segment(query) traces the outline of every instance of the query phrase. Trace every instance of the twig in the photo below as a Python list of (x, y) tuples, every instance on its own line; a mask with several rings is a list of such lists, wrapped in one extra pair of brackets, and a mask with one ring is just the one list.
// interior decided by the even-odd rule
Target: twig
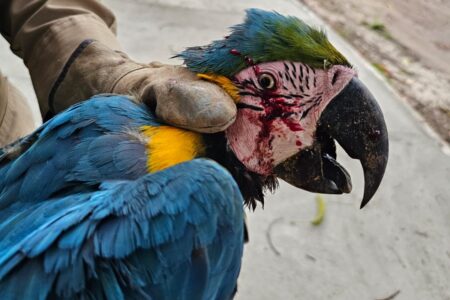
[(271, 222), (269, 225), (267, 230), (266, 231), (266, 236), (269, 246), (271, 249), (275, 254), (275, 255), (280, 256), (281, 254), (276, 248), (273, 243), (271, 236), (272, 227), (284, 218), (280, 217)]
[(378, 300), (391, 300), (395, 298), (400, 292), (400, 290), (398, 290), (389, 296), (385, 298), (375, 299)]

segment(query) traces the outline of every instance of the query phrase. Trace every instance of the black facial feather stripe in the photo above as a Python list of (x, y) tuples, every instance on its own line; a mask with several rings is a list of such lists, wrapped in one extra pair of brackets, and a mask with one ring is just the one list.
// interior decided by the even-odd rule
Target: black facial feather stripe
[(257, 111), (262, 111), (265, 109), (257, 106), (256, 106), (240, 102), (236, 104), (237, 108), (240, 109), (251, 109)]
[(289, 79), (291, 83), (294, 87), (296, 89), (298, 89), (296, 83), (295, 85), (294, 79), (290, 76), (289, 75)]
[(246, 79), (242, 81), (242, 86), (245, 87), (252, 86), (252, 87), (257, 89), (258, 88), (252, 78), (250, 81), (249, 79)]
[[(312, 99), (309, 101), (307, 102), (313, 102), (311, 106), (304, 110), (300, 118), (301, 119), (305, 118), (312, 109), (320, 104), (321, 101), (320, 101), (322, 97), (320, 95), (319, 97)], [(314, 99), (314, 103), (313, 101)]]
[(297, 73), (296, 66), (295, 64), (291, 62), (292, 69), (291, 72), (292, 77), (295, 78), (297, 77)]
[(312, 106), (311, 106), (305, 110), (303, 112), (300, 118), (300, 119), (304, 119), (308, 114), (310, 111), (314, 106), (313, 104)]
[[(276, 98), (295, 99), (293, 100), (299, 99), (303, 99), (303, 96), (298, 94), (275, 94), (275, 93), (269, 96), (272, 98)], [(245, 96), (260, 97), (260, 95), (252, 90), (248, 90), (244, 89), (239, 91), (239, 95), (241, 96)], [(283, 102), (279, 103), (279, 104), (287, 106), (297, 106), (301, 107), (313, 101), (309, 100), (304, 103), (293, 103)], [(248, 105), (243, 103), (239, 103), (237, 104), (238, 108), (251, 108), (247, 106)], [(259, 108), (258, 106), (258, 110), (262, 110)]]
[(247, 91), (239, 91), (239, 95), (242, 96), (249, 96), (258, 97), (259, 95), (255, 93)]
[(312, 69), (309, 65), (305, 64), (306, 70), (306, 71), (308, 74), (309, 76), (310, 72), (312, 72)]

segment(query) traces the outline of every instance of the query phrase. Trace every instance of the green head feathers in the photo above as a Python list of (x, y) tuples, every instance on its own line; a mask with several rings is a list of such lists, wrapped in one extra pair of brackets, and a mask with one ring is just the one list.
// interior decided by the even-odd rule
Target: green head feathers
[(312, 67), (319, 68), (328, 67), (332, 65), (350, 65), (346, 59), (328, 40), (324, 32), (311, 27), (296, 17), (288, 16), (283, 16), (275, 12), (270, 12), (257, 9), (249, 9), (244, 23), (232, 27), (232, 33), (224, 39), (215, 41), (204, 47), (189, 47), (177, 56), (183, 58), (185, 63), (190, 70), (197, 73), (212, 73), (229, 77), (252, 64), (273, 61), (286, 60), (305, 63)]

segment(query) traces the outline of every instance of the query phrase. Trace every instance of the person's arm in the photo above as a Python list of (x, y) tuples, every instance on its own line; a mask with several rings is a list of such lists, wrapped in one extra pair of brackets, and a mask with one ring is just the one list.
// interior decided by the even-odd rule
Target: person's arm
[(114, 50), (120, 50), (121, 48), (114, 34), (116, 24), (114, 15), (105, 7), (97, 1), (89, 0), (58, 0), (54, 1), (32, 0), (7, 0), (0, 12), (0, 29), (3, 35), (9, 42), (14, 53), (23, 59), (30, 72), (42, 113), (45, 114), (48, 110), (48, 101), (50, 90), (70, 57), (84, 40), (93, 39)]
[(133, 94), (151, 106), (159, 117), (173, 125), (204, 132), (216, 132), (224, 129), (234, 120), (236, 109), (233, 101), (222, 89), (215, 85), (200, 80), (192, 73), (181, 67), (153, 64), (148, 65), (134, 62), (121, 52), (121, 47), (114, 34), (116, 25), (115, 18), (111, 11), (95, 0), (5, 0), (0, 8), (0, 32), (9, 42), (13, 51), (23, 59), (30, 72), (39, 103), (42, 115), (56, 113), (79, 101), (84, 100), (96, 94), (107, 93)]

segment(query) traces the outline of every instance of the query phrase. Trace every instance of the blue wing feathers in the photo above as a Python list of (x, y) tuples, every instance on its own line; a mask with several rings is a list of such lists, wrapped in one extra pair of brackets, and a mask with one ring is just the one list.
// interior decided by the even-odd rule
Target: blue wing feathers
[[(145, 147), (132, 131), (138, 131), (142, 125), (157, 125), (149, 111), (142, 105), (137, 105), (125, 97), (119, 96), (110, 96), (106, 98), (96, 97), (92, 100), (78, 104), (49, 121), (32, 134), (34, 143), (29, 145), (29, 139), (23, 139), (23, 143), (27, 143), (20, 156), (9, 162), (4, 162), (0, 167), (0, 208), (10, 205), (12, 201), (39, 201), (50, 197), (59, 191), (71, 186), (74, 182), (87, 184), (86, 190), (90, 189), (89, 185), (101, 183), (105, 179), (136, 179), (146, 173), (146, 151)], [(21, 148), (20, 142), (13, 147), (9, 147), (11, 152)]]
[(104, 299), (229, 299), (233, 293), (240, 267), (243, 243), (243, 201), (237, 186), (230, 174), (212, 161), (200, 159), (184, 163), (154, 174), (147, 174), (147, 161), (146, 146), (134, 131), (144, 125), (159, 126), (146, 108), (120, 96), (102, 96), (76, 105), (49, 121), (30, 136), (3, 150), (0, 161), (0, 299), (40, 299), (53, 298)]
[[(12, 249), (10, 245), (20, 245), (13, 253), (1, 255), (0, 269), (3, 279), (0, 283), (0, 295), (12, 300), (7, 293), (2, 295), (4, 286), (10, 286), (23, 269), (34, 268), (36, 260), (41, 264), (40, 276), (57, 281), (56, 293), (67, 297), (77, 295), (92, 281), (99, 281), (105, 298), (118, 297), (134, 283), (136, 295), (150, 295), (155, 291), (164, 300), (177, 291), (169, 288), (176, 278), (184, 278), (185, 297), (194, 291), (201, 294), (199, 299), (213, 299), (217, 287), (225, 284), (234, 285), (237, 275), (227, 282), (223, 282), (224, 276), (216, 275), (207, 280), (208, 274), (227, 272), (231, 261), (240, 259), (241, 249), (236, 256), (232, 251), (217, 255), (220, 248), (232, 243), (232, 248), (242, 249), (242, 200), (238, 188), (229, 174), (213, 162), (202, 160), (194, 160), (154, 174), (147, 175), (135, 181), (122, 182), (100, 191), (50, 200), (36, 209), (53, 211), (58, 207), (53, 218), (29, 221), (25, 214), (23, 222), (33, 224), (35, 229), (27, 236), (18, 236), (6, 243), (0, 241), (0, 246)], [(207, 262), (192, 257), (191, 253), (204, 248)], [(125, 261), (128, 271), (110, 269), (120, 260)], [(188, 188), (182, 193), (173, 194), (167, 185)], [(134, 256), (142, 256), (142, 249), (149, 249), (146, 260), (133, 260)], [(97, 276), (87, 276), (86, 265), (94, 269)], [(221, 233), (234, 232), (224, 240)], [(89, 255), (81, 253), (85, 247), (90, 248)], [(214, 268), (216, 261), (220, 262), (221, 271)], [(61, 201), (65, 204), (63, 210), (57, 203)], [(233, 207), (224, 213), (222, 207)], [(134, 279), (135, 274), (140, 275), (138, 279)]]

